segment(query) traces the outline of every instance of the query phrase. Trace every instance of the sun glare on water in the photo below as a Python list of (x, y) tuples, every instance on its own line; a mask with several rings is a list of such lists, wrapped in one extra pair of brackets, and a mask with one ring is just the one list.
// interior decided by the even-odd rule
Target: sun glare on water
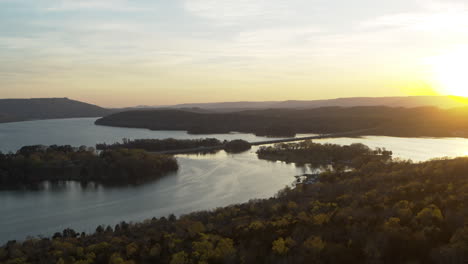
[(436, 87), (441, 94), (468, 97), (468, 46), (463, 48), (460, 48), (446, 54), (429, 58), (428, 62), (431, 67)]

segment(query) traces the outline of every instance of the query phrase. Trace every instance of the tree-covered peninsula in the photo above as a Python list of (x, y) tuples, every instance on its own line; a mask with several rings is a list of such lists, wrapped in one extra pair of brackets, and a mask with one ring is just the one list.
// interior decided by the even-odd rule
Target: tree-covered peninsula
[(51, 238), (31, 239), (23, 242), (11, 241), (0, 248), (0, 264), (39, 263), (80, 264), (86, 263), (105, 264), (167, 263), (172, 264), (231, 263), (279, 264), (284, 263), (426, 263), (430, 264), (455, 263), (466, 263), (468, 259), (468, 212), (465, 207), (468, 202), (468, 158), (444, 159), (418, 163), (390, 159), (376, 158), (362, 163), (350, 170), (331, 170), (321, 173), (312, 184), (299, 184), (293, 189), (287, 188), (279, 192), (274, 198), (258, 200), (208, 211), (191, 213), (180, 217), (156, 218), (140, 223), (121, 223), (115, 226), (99, 226), (94, 234), (86, 234), (67, 229)]
[(176, 150), (196, 148), (201, 148), (222, 146), (223, 142), (215, 138), (193, 139), (180, 139), (169, 138), (165, 139), (137, 139), (133, 140), (127, 139), (123, 139), (122, 142), (118, 142), (110, 144), (102, 143), (97, 144), (96, 147), (99, 150), (122, 149), (120, 148), (135, 149), (142, 149), (153, 152), (162, 151)]
[(75, 148), (68, 146), (48, 146), (37, 145), (23, 147), (17, 153), (3, 154), (0, 153), (0, 187), (7, 188), (15, 186), (32, 185), (47, 181), (67, 181), (94, 182), (106, 184), (116, 184), (137, 183), (158, 178), (170, 172), (178, 170), (178, 164), (175, 158), (169, 156), (150, 153), (140, 150), (118, 149), (107, 150), (97, 153), (93, 150), (85, 147)]
[(117, 142), (112, 144), (100, 143), (95, 146), (99, 150), (106, 150), (126, 148), (129, 149), (142, 149), (148, 151), (174, 154), (193, 153), (213, 153), (222, 150), (224, 150), (229, 153), (240, 153), (248, 150), (251, 148), (251, 144), (244, 140), (236, 140), (226, 141), (228, 140), (221, 141), (215, 138), (193, 139), (177, 139), (170, 138), (166, 139), (137, 139), (133, 140), (127, 139), (123, 139), (122, 142)]

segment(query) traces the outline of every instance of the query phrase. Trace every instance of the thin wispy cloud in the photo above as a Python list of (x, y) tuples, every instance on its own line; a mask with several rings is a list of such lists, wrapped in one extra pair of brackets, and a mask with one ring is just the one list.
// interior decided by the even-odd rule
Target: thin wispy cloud
[(453, 11), (437, 12), (420, 12), (396, 14), (380, 17), (372, 20), (363, 22), (361, 25), (362, 29), (371, 29), (375, 30), (380, 29), (389, 29), (396, 28), (415, 31), (422, 31), (435, 33), (458, 32), (468, 32), (468, 11), (464, 10), (451, 10)]
[(62, 11), (85, 10), (94, 10), (131, 11), (143, 11), (144, 9), (133, 5), (131, 1), (125, 0), (46, 0), (43, 9), (49, 11)]
[[(264, 87), (278, 85), (273, 79), (289, 80), (300, 79), (302, 87), (325, 82), (316, 72), (328, 76), (338, 73), (355, 86), (368, 85), (364, 79), (356, 81), (353, 76), (360, 76), (370, 72), (374, 75), (405, 76), (425, 71), (420, 63), (426, 58), (468, 43), (468, 10), (466, 1), (398, 0), (377, 3), (371, 0), (344, 1), (336, 0), (237, 0), (185, 0), (163, 1), (128, 0), (0, 0), (0, 75), (9, 75), (0, 81), (2, 86), (23, 87), (36, 81), (45, 87), (58, 85), (65, 86), (69, 80), (75, 78), (75, 82), (86, 81), (92, 87), (107, 86), (101, 76), (113, 76), (141, 84), (145, 87), (167, 87), (164, 92), (194, 83), (211, 90), (225, 80), (246, 90), (246, 82)], [(330, 86), (347, 81), (332, 78)], [(54, 76), (53, 81), (46, 76)]]
[(267, 17), (284, 17), (287, 13), (287, 8), (288, 4), (284, 2), (261, 0), (256, 1), (244, 0), (233, 1), (225, 0), (187, 0), (183, 2), (186, 10), (196, 16), (207, 19), (214, 20), (219, 23), (226, 24), (235, 24), (244, 23), (246, 19), (261, 19)]

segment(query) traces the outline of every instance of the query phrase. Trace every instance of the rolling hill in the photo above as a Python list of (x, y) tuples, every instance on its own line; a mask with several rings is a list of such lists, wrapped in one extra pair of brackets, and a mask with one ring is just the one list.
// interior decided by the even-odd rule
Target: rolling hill
[(37, 99), (0, 99), (0, 123), (31, 120), (44, 119), (70, 118), (87, 117), (99, 117), (104, 116), (113, 112), (113, 110), (103, 108), (98, 106), (77, 101), (66, 98), (39, 98)]
[(338, 106), (343, 107), (370, 106), (378, 106), (399, 107), (412, 108), (426, 106), (433, 106), (446, 109), (467, 106), (468, 99), (466, 98), (450, 96), (409, 96), (407, 97), (364, 97), (342, 98), (322, 100), (299, 100), (277, 101), (251, 102), (246, 101), (238, 102), (201, 103), (197, 104), (180, 104), (163, 108), (201, 108), (203, 109), (224, 112), (244, 110), (265, 109), (308, 109), (313, 108)]
[(358, 107), (325, 107), (309, 109), (278, 109), (250, 110), (234, 112), (216, 113), (197, 113), (173, 109), (127, 111), (109, 115), (96, 121), (96, 124), (101, 125), (120, 127), (143, 128), (154, 130), (184, 130), (194, 134), (207, 134), (237, 132), (252, 133), (261, 136), (289, 137), (299, 133), (315, 133), (319, 134), (338, 133), (367, 129), (366, 135), (402, 136), (407, 137), (468, 137), (468, 107), (462, 108), (443, 109), (435, 107), (422, 107), (412, 108), (377, 106), (360, 106)]

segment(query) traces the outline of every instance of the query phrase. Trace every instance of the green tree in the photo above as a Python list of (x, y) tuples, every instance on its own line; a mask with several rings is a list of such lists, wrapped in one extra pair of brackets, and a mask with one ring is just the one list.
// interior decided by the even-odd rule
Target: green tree
[(172, 255), (171, 259), (170, 264), (189, 264), (190, 262), (188, 256), (188, 254), (183, 251), (176, 253)]

